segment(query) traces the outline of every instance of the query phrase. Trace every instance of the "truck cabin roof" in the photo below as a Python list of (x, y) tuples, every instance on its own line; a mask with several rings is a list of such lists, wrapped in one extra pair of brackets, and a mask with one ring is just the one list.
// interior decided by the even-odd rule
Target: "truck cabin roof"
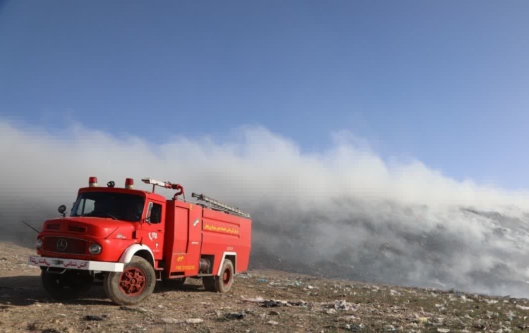
[(132, 189), (113, 187), (83, 187), (79, 189), (78, 194), (89, 192), (99, 192), (122, 193), (135, 194), (145, 198), (149, 198), (156, 199), (160, 201), (165, 201), (168, 199), (163, 196), (159, 194), (148, 191), (136, 189)]

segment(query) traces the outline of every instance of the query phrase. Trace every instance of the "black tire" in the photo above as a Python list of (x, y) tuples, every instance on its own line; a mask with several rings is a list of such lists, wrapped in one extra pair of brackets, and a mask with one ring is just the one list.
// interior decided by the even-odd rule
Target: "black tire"
[(222, 266), (220, 276), (208, 277), (203, 277), (203, 283), (206, 290), (211, 291), (223, 293), (229, 292), (233, 284), (234, 280), (234, 275), (235, 273), (234, 266), (231, 260), (225, 260)]
[(52, 273), (42, 270), (41, 273), (41, 281), (44, 289), (53, 299), (63, 301), (77, 299), (83, 296), (91, 289), (93, 281), (92, 277), (88, 272), (72, 270), (69, 270), (62, 274)]
[(209, 277), (204, 277), (202, 278), (204, 287), (206, 291), (209, 291), (214, 292), (215, 290), (215, 276), (207, 276)]
[(134, 256), (131, 261), (125, 265), (123, 272), (110, 272), (105, 276), (103, 285), (106, 295), (115, 303), (121, 305), (134, 305), (140, 303), (152, 293), (155, 287), (156, 281), (156, 276), (153, 266), (146, 260), (138, 256)]

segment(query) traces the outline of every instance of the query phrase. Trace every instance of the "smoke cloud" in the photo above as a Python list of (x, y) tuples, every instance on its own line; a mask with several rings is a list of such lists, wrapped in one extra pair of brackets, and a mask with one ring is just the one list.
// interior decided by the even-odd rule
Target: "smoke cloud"
[(229, 139), (219, 142), (209, 138), (194, 139), (178, 136), (163, 144), (153, 144), (139, 137), (117, 137), (74, 124), (67, 129), (51, 133), (40, 128), (22, 127), (0, 119), (0, 150), (2, 158), (0, 165), (0, 238), (33, 247), (35, 232), (20, 223), (22, 219), (38, 228), (45, 219), (58, 216), (56, 209), (61, 203), (71, 207), (78, 187), (87, 186), (88, 176), (97, 176), (101, 185), (112, 179), (122, 187), (127, 176), (135, 178), (137, 187), (148, 187), (140, 183), (140, 178), (147, 177), (181, 183), (190, 192), (203, 193), (252, 213), (254, 224), (251, 266), (258, 268), (278, 268), (296, 272), (382, 283), (425, 287), (454, 288), (465, 291), (522, 297), (528, 297), (529, 265), (528, 246), (529, 194), (481, 186), (470, 181), (458, 182), (419, 162), (386, 162), (365, 143), (346, 133), (331, 135), (332, 148), (322, 153), (303, 153), (295, 142), (259, 127), (243, 127), (233, 130)]

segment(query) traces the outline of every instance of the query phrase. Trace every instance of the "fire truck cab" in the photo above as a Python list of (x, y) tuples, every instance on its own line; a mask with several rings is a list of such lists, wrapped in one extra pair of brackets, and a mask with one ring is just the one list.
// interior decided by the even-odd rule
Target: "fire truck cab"
[[(98, 187), (96, 177), (89, 177), (89, 187), (80, 188), (69, 217), (65, 217), (66, 205), (58, 208), (63, 217), (45, 221), (36, 241), (37, 255), (28, 257), (28, 264), (40, 266), (43, 288), (54, 298), (62, 300), (82, 297), (98, 279), (102, 281), (106, 295), (116, 304), (131, 305), (141, 302), (153, 292), (156, 282), (161, 281), (178, 286), (184, 284), (186, 278), (201, 278), (206, 290), (225, 293), (229, 291), (234, 281), (234, 274), (248, 270), (251, 245), (252, 220), (249, 214), (201, 194), (191, 193), (197, 201), (191, 202), (185, 199), (184, 189), (181, 185), (144, 178), (143, 182), (152, 186), (152, 191), (134, 189), (134, 181), (130, 177), (126, 179), (124, 188), (118, 188), (113, 181), (108, 182), (106, 187)], [(177, 190), (172, 199), (167, 199), (155, 192), (156, 186)]]

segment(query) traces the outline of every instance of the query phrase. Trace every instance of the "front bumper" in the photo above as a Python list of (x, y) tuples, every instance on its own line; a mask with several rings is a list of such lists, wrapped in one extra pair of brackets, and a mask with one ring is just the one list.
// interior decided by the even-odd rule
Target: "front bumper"
[(95, 271), (122, 272), (124, 268), (124, 263), (109, 262), (93, 261), (70, 259), (58, 258), (35, 256), (29, 256), (28, 261), (28, 265), (44, 267), (50, 267), (68, 269), (86, 270)]

